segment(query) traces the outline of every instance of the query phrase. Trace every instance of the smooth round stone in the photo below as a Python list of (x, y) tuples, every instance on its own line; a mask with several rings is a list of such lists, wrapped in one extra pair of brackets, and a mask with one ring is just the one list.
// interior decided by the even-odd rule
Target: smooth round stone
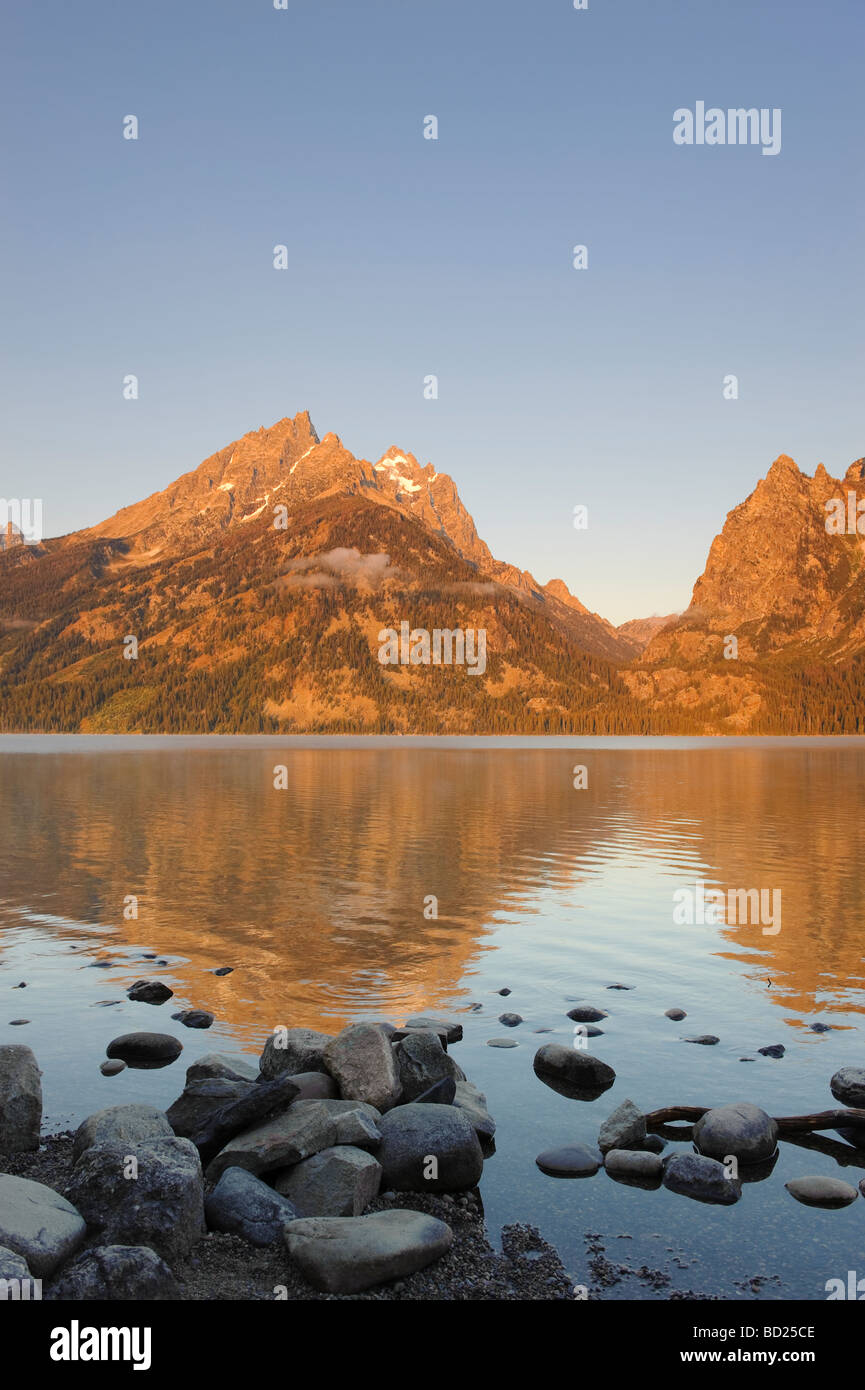
[(845, 1106), (856, 1108), (865, 1108), (865, 1068), (852, 1066), (842, 1068), (834, 1074), (830, 1081), (831, 1094)]
[(598, 1022), (609, 1016), (606, 1011), (600, 1010), (592, 1006), (584, 1005), (578, 1005), (567, 1012), (567, 1017), (573, 1021), (591, 1023)]
[(23, 1019), (18, 1019), (10, 1021), (10, 1026), (22, 1026), (28, 1024), (31, 1020)]
[(127, 1068), (126, 1062), (118, 1058), (110, 1060), (101, 1063), (100, 1070), (103, 1075), (110, 1076), (118, 1074)]
[(513, 1038), (494, 1038), (488, 1040), (486, 1045), (499, 1048), (513, 1048), (519, 1045)]
[(720, 1040), (717, 1036), (711, 1035), (700, 1035), (683, 1039), (687, 1043), (697, 1044), (706, 1046), (718, 1044)]
[(535, 1160), (538, 1167), (547, 1175), (562, 1178), (573, 1178), (591, 1176), (597, 1172), (604, 1162), (599, 1152), (577, 1143), (543, 1151)]
[(522, 1016), (516, 1013), (504, 1013), (498, 1017), (498, 1021), (505, 1026), (511, 1027), (515, 1027), (523, 1022)]
[(788, 1181), (785, 1186), (794, 1198), (803, 1204), (830, 1209), (837, 1209), (848, 1205), (857, 1199), (857, 1192), (855, 1188), (840, 1179), (822, 1176), (806, 1176)]
[(507, 987), (505, 987), (493, 992), (501, 996), (507, 996), (511, 994), (512, 990)]
[(648, 1151), (614, 1149), (607, 1152), (604, 1161), (606, 1171), (612, 1177), (619, 1177), (639, 1180), (660, 1182), (662, 1174), (662, 1161), (656, 1153)]
[(665, 1017), (674, 1021), (679, 1021), (687, 1017), (686, 1011), (676, 1006), (665, 1011)]
[(134, 1032), (121, 1035), (110, 1042), (106, 1050), (107, 1057), (123, 1059), (130, 1067), (148, 1069), (167, 1065), (175, 1060), (182, 1050), (182, 1043), (171, 1035), (146, 1032)]
[(700, 1153), (721, 1161), (732, 1154), (743, 1164), (760, 1162), (771, 1157), (777, 1148), (778, 1128), (773, 1118), (765, 1111), (749, 1102), (739, 1102), (709, 1109), (694, 1126), (693, 1140)]

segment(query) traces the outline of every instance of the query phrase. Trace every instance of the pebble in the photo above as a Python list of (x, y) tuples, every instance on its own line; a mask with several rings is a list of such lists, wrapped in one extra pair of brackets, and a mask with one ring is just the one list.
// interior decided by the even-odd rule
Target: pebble
[(523, 1022), (522, 1016), (516, 1013), (504, 1013), (498, 1017), (498, 1021), (502, 1024), (509, 1027), (515, 1027)]
[(488, 1040), (486, 1045), (499, 1048), (513, 1048), (519, 1046), (515, 1039), (507, 1038), (494, 1038)]
[(690, 1043), (702, 1045), (714, 1045), (719, 1043), (719, 1038), (714, 1035), (700, 1035), (683, 1039), (686, 1043)]
[(505, 987), (494, 992), (502, 996), (509, 996), (512, 992), (510, 988)]
[(824, 1033), (832, 1030), (831, 1026), (819, 1021), (809, 1025), (812, 1032), (819, 1033)]
[(27, 1019), (17, 1019), (10, 1021), (10, 1026), (18, 1026), (25, 1025), (31, 1021)]
[(579, 1005), (568, 1011), (566, 1016), (573, 1021), (592, 1023), (600, 1021), (608, 1016), (607, 1012), (588, 1005)]
[(115, 1075), (126, 1069), (127, 1063), (119, 1058), (115, 1058), (104, 1062), (100, 1065), (100, 1070), (103, 1075), (110, 1076)]
[(605, 987), (608, 989), (627, 991), (633, 990), (636, 987), (621, 983), (615, 983)]
[(674, 1021), (679, 1021), (687, 1017), (686, 1011), (678, 1007), (674, 1007), (665, 1011), (665, 1017)]
[(233, 973), (233, 967), (224, 966), (213, 970), (212, 973), (216, 976), (224, 976), (230, 973)]
[(784, 1056), (786, 1048), (781, 1044), (777, 1044), (764, 1047), (758, 1049), (758, 1053), (761, 1055), (778, 1059)]

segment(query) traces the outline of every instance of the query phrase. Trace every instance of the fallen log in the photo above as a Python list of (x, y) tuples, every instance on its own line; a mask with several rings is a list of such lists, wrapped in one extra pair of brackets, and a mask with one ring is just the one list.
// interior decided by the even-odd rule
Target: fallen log
[[(804, 1115), (780, 1117), (773, 1117), (781, 1135), (827, 1129), (865, 1127), (865, 1109), (843, 1108)], [(690, 1106), (674, 1106), (661, 1108), (645, 1115), (646, 1123), (649, 1129), (677, 1120), (694, 1124), (712, 1107)]]

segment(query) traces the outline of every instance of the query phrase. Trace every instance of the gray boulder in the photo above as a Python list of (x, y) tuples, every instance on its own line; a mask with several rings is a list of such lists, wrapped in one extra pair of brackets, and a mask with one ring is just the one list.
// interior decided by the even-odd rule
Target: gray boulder
[(340, 1099), (339, 1087), (334, 1079), (327, 1072), (313, 1071), (291, 1074), (291, 1080), (298, 1089), (297, 1099)]
[(359, 1217), (379, 1193), (382, 1176), (382, 1166), (371, 1154), (352, 1146), (343, 1145), (326, 1149), (279, 1175), (275, 1183), (277, 1191), (285, 1195), (294, 1206), (298, 1217)]
[(7, 1044), (0, 1047), (0, 1152), (11, 1153), (37, 1150), (39, 1146), (42, 1111), (41, 1074), (32, 1050), (27, 1045)]
[[(361, 1147), (356, 1140), (365, 1134), (370, 1144), (378, 1135), (379, 1111), (362, 1103), (338, 1100), (296, 1100), (286, 1111), (235, 1136), (210, 1162), (207, 1169), (208, 1181), (215, 1181), (227, 1167), (238, 1166), (258, 1175), (299, 1163), (324, 1149), (342, 1142)], [(374, 1133), (369, 1134), (370, 1123)]]
[(286, 1229), (286, 1243), (291, 1259), (316, 1289), (335, 1294), (349, 1294), (361, 1292), (378, 1284), (405, 1277), (426, 1266), (449, 1250), (453, 1239), (452, 1231), (445, 1223), (425, 1214), (403, 1210), (390, 1210), (354, 1218), (306, 1218), (289, 1224)]
[(840, 1069), (831, 1077), (830, 1086), (832, 1095), (845, 1106), (856, 1108), (865, 1108), (865, 1067), (848, 1066)]
[(234, 1081), (256, 1081), (260, 1074), (257, 1065), (252, 1064), (242, 1057), (233, 1057), (218, 1053), (207, 1053), (198, 1059), (189, 1066), (186, 1073), (186, 1083), (209, 1079), (222, 1079)]
[(660, 1182), (662, 1173), (662, 1160), (657, 1154), (645, 1151), (612, 1149), (605, 1154), (604, 1162), (605, 1170), (611, 1178), (631, 1180), (638, 1182)]
[(457, 1081), (452, 1104), (466, 1115), (482, 1142), (494, 1138), (496, 1125), (487, 1107), (487, 1097), (469, 1081)]
[(625, 1099), (602, 1124), (598, 1142), (601, 1152), (605, 1154), (610, 1151), (634, 1148), (642, 1145), (647, 1133), (645, 1117), (630, 1099)]
[(848, 1205), (857, 1199), (858, 1195), (856, 1188), (839, 1179), (825, 1176), (806, 1176), (789, 1180), (785, 1185), (787, 1189), (795, 1199), (806, 1205), (831, 1209), (837, 1209)]
[(347, 1026), (325, 1048), (326, 1068), (337, 1081), (343, 1098), (369, 1103), (382, 1112), (387, 1111), (400, 1100), (402, 1091), (394, 1048), (382, 1030), (375, 1024), (360, 1023)]
[(399, 1191), (462, 1191), (477, 1185), (483, 1170), (483, 1155), (477, 1135), (468, 1116), (455, 1106), (409, 1103), (387, 1112), (379, 1123), (382, 1139), (376, 1156), (384, 1169), (383, 1187)]
[(207, 1164), (235, 1135), (245, 1132), (251, 1127), (265, 1122), (285, 1112), (297, 1095), (297, 1088), (289, 1076), (283, 1075), (271, 1080), (248, 1085), (242, 1094), (225, 1102), (205, 1116), (200, 1125), (190, 1137), (198, 1150), (203, 1164)]
[(547, 1043), (536, 1052), (533, 1065), (535, 1073), (543, 1080), (555, 1082), (577, 1089), (593, 1090), (608, 1088), (615, 1080), (615, 1070), (586, 1049), (573, 1048), (554, 1043)]
[(75, 1165), (65, 1191), (84, 1216), (89, 1229), (107, 1245), (149, 1246), (169, 1263), (185, 1256), (204, 1233), (204, 1184), (199, 1154), (190, 1140), (172, 1136), (123, 1146), (100, 1144), (87, 1148)]
[(663, 1171), (663, 1184), (667, 1189), (705, 1203), (731, 1205), (741, 1198), (741, 1185), (739, 1181), (728, 1178), (724, 1166), (714, 1158), (689, 1153), (673, 1154), (662, 1161)]
[(325, 1058), (325, 1050), (332, 1039), (330, 1035), (305, 1028), (277, 1029), (266, 1041), (259, 1063), (261, 1075), (270, 1080), (282, 1074), (311, 1071), (329, 1071)]
[(31, 1279), (30, 1269), (25, 1259), (19, 1254), (4, 1246), (0, 1246), (0, 1280), (11, 1281), (15, 1280), (20, 1281)]
[(747, 1101), (709, 1109), (694, 1127), (693, 1138), (700, 1153), (722, 1161), (732, 1154), (743, 1164), (760, 1162), (772, 1156), (777, 1148), (778, 1128), (774, 1120), (763, 1110)]
[(47, 1293), (48, 1301), (145, 1301), (176, 1300), (182, 1297), (172, 1272), (154, 1250), (146, 1246), (108, 1245), (89, 1249), (64, 1268)]
[(406, 1020), (405, 1027), (409, 1029), (418, 1029), (424, 1031), (444, 1029), (448, 1043), (455, 1043), (463, 1039), (463, 1029), (461, 1024), (436, 1017), (428, 1016), (412, 1016)]
[(449, 1078), (455, 1081), (465, 1079), (462, 1070), (444, 1050), (438, 1036), (432, 1032), (419, 1032), (408, 1035), (396, 1045), (394, 1050), (403, 1100), (407, 1102), (414, 1101), (438, 1081)]
[(293, 1220), (298, 1214), (292, 1202), (251, 1173), (239, 1167), (230, 1167), (225, 1170), (205, 1202), (205, 1216), (209, 1229), (238, 1234), (255, 1246), (264, 1247), (281, 1239), (287, 1222)]
[(86, 1150), (95, 1145), (110, 1145), (127, 1146), (159, 1139), (173, 1137), (173, 1130), (164, 1112), (150, 1105), (133, 1103), (105, 1108), (95, 1113), (82, 1122), (75, 1134), (73, 1142), (73, 1160), (77, 1161)]
[(192, 1138), (215, 1113), (230, 1103), (249, 1093), (251, 1089), (259, 1090), (255, 1082), (214, 1077), (188, 1083), (181, 1095), (166, 1111), (166, 1117), (173, 1133), (179, 1137)]
[(82, 1214), (65, 1198), (45, 1185), (24, 1178), (0, 1173), (0, 1245), (25, 1259), (32, 1274), (38, 1278), (49, 1275), (77, 1249), (85, 1237), (86, 1227)]

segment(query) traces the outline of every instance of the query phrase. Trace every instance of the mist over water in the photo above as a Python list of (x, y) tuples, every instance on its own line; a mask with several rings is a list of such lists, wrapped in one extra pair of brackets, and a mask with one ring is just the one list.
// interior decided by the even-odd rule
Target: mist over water
[[(799, 1206), (783, 1187), (792, 1176), (824, 1172), (858, 1183), (865, 1158), (830, 1134), (805, 1144), (784, 1143), (771, 1177), (747, 1185), (735, 1208), (707, 1207), (668, 1192), (628, 1189), (605, 1176), (565, 1182), (541, 1175), (533, 1160), (542, 1149), (575, 1140), (594, 1144), (602, 1120), (628, 1096), (642, 1109), (751, 1100), (777, 1116), (832, 1108), (829, 1078), (842, 1065), (863, 1065), (865, 743), (770, 740), (724, 746), (710, 740), (537, 741), (536, 747), (266, 740), (30, 740), (0, 739), (0, 1042), (27, 1042), (42, 1066), (46, 1128), (61, 1129), (105, 1105), (140, 1100), (166, 1106), (181, 1092), (186, 1065), (207, 1050), (256, 1055), (274, 1026), (308, 1026), (334, 1032), (351, 1020), (458, 1010), (466, 1034), (453, 1055), (487, 1097), (498, 1126), (496, 1154), (487, 1161), (481, 1189), (493, 1238), (503, 1223), (528, 1220), (558, 1247), (578, 1282), (588, 1282), (585, 1232), (598, 1232), (610, 1264), (664, 1270), (672, 1283), (651, 1289), (631, 1274), (610, 1285), (608, 1297), (668, 1297), (671, 1288), (736, 1297), (825, 1298), (825, 1282), (863, 1265), (860, 1204), (832, 1213)], [(566, 1012), (579, 999), (610, 1012), (591, 1048), (618, 1072), (615, 1087), (591, 1104), (558, 1096), (534, 1076), (531, 1059), (542, 1042), (574, 1040)], [(784, 925), (775, 936), (754, 925), (674, 924), (673, 893), (700, 882), (709, 888), (781, 890)], [(110, 1038), (135, 1028), (171, 1032), (185, 1044), (180, 1060), (164, 1070), (103, 1078), (98, 1070)], [(176, 997), (159, 1008), (126, 1000), (125, 989), (141, 976), (166, 979)], [(205, 1033), (183, 1028), (170, 1014), (183, 1007), (210, 1008), (218, 1021)], [(716, 1047), (691, 1046), (682, 1039), (706, 1032), (721, 1038)], [(487, 1047), (485, 1040), (507, 1034), (520, 1045), (507, 1051)], [(511, 1031), (496, 1021), (506, 1008), (525, 1020)], [(755, 1275), (780, 1278), (756, 1290), (736, 1284)], [(787, 1048), (778, 1062), (756, 1052), (774, 1042)], [(587, 767), (588, 787), (573, 787), (576, 764)], [(286, 789), (274, 789), (275, 765), (287, 767)], [(130, 894), (138, 898), (137, 920), (122, 916)], [(688, 1011), (681, 1024), (663, 1017), (674, 1004)], [(423, 915), (431, 894), (437, 898), (438, 918)]]

